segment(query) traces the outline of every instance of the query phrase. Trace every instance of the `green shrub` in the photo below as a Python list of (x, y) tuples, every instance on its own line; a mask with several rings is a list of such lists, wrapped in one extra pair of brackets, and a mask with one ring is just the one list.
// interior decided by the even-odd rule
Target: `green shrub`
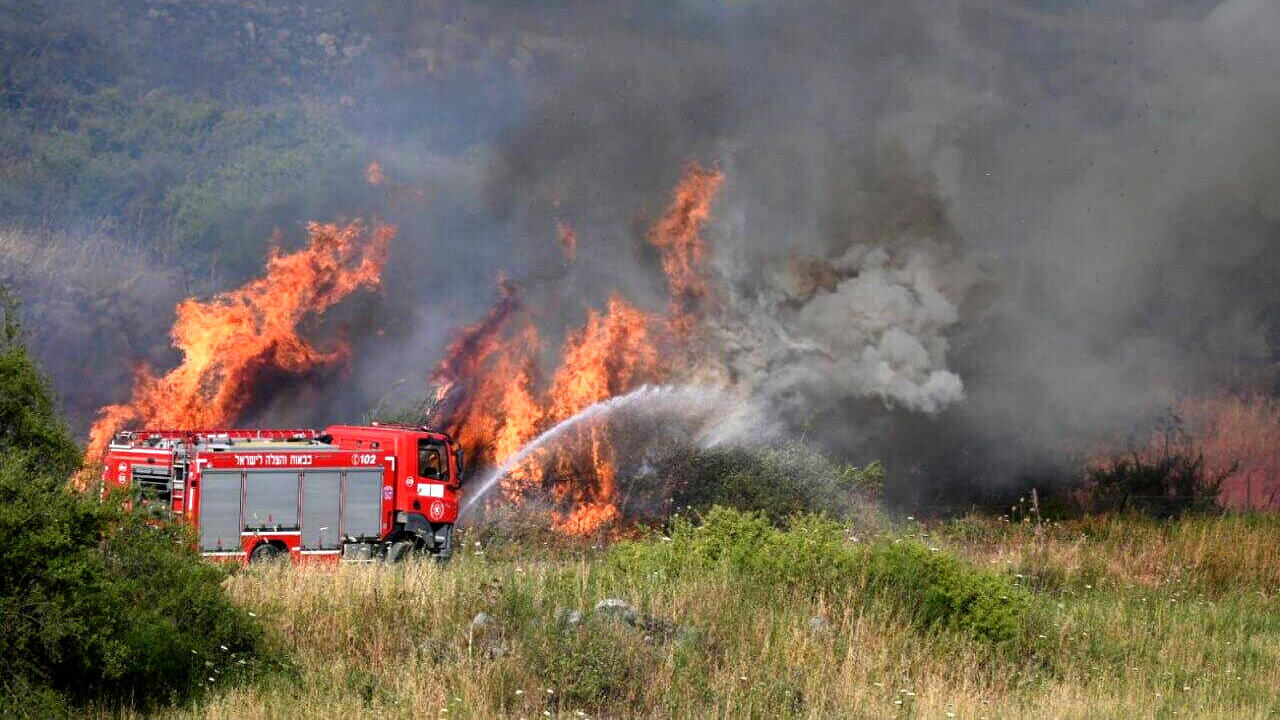
[(221, 586), (224, 570), (201, 561), (192, 549), (189, 533), (176, 526), (149, 526), (139, 514), (123, 512), (115, 502), (105, 504), (67, 492), (60, 480), (41, 474), (19, 455), (0, 457), (0, 596), (0, 692), (16, 697), (23, 688), (46, 687), (74, 704), (88, 702), (145, 706), (191, 696), (205, 686), (222, 684), (254, 663), (261, 631), (244, 612), (233, 607)]
[(770, 525), (762, 514), (746, 513), (716, 506), (706, 517), (696, 540), (703, 546), (697, 551), (712, 563), (726, 563), (737, 572), (757, 577), (768, 585), (789, 587), (812, 591), (832, 591), (847, 586), (857, 578), (861, 560), (859, 550), (845, 541), (843, 525), (819, 516), (803, 515), (792, 518), (785, 532)]
[(683, 575), (703, 573), (719, 567), (737, 576), (751, 578), (757, 586), (771, 592), (784, 587), (810, 592), (838, 590), (858, 581), (863, 561), (861, 548), (845, 541), (845, 527), (838, 522), (816, 515), (798, 515), (791, 518), (785, 530), (775, 527), (765, 514), (715, 506), (696, 525), (681, 516), (673, 519), (668, 540), (625, 541), (615, 544), (610, 551), (611, 563), (626, 572), (675, 578)]
[(7, 404), (0, 406), (6, 426), (0, 436), (0, 714), (38, 717), (70, 713), (70, 708), (86, 703), (145, 707), (192, 696), (208, 685), (219, 685), (253, 665), (262, 632), (243, 611), (235, 609), (221, 587), (224, 571), (199, 560), (189, 529), (169, 524), (150, 524), (142, 514), (125, 511), (119, 497), (100, 499), (68, 491), (67, 478), (78, 454), (55, 411), (45, 385), (18, 340), (17, 326), (10, 326), (0, 368), (0, 387), (20, 390), (31, 404), (30, 412), (13, 413)]
[(18, 319), (19, 307), (17, 300), (0, 286), (0, 452), (26, 452), (54, 473), (69, 474), (80, 462), (80, 452), (59, 415), (47, 381), (22, 344), (22, 329)]
[(884, 482), (887, 474), (883, 464), (879, 461), (874, 461), (861, 467), (848, 463), (841, 467), (837, 473), (836, 482), (837, 486), (849, 493), (858, 494), (872, 500), (878, 499), (882, 496)]
[(749, 448), (700, 449), (688, 448), (672, 454), (663, 464), (661, 476), (678, 478), (671, 489), (671, 500), (675, 507), (704, 512), (717, 505), (762, 513), (776, 525), (794, 515), (805, 513), (822, 513), (837, 517), (847, 517), (858, 513), (877, 492), (884, 479), (883, 469), (878, 462), (861, 468), (851, 465), (839, 467), (817, 447), (798, 441), (790, 441), (779, 445)]
[(920, 627), (953, 631), (998, 644), (1011, 644), (1026, 639), (1031, 622), (1032, 604), (1030, 595), (1005, 577), (969, 566), (956, 557), (913, 541), (876, 543), (867, 554), (867, 590), (890, 599), (908, 612)]
[(909, 615), (920, 629), (954, 631), (991, 644), (1014, 644), (1028, 637), (1036, 621), (1031, 595), (1004, 576), (970, 566), (956, 556), (907, 540), (880, 540), (869, 543), (854, 543), (846, 538), (844, 525), (819, 516), (808, 515), (791, 518), (786, 529), (775, 528), (763, 514), (714, 507), (699, 526), (678, 518), (672, 526), (669, 540), (619, 542), (610, 552), (611, 563), (624, 572), (673, 579), (720, 569), (750, 584), (744, 591), (757, 591), (775, 595), (782, 589), (811, 594), (822, 593), (832, 602), (851, 601), (863, 590), (866, 596), (886, 600)]

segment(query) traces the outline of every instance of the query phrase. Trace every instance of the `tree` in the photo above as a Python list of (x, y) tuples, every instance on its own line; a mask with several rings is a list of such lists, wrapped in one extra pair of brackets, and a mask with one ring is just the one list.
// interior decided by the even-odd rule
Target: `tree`
[(173, 524), (156, 524), (140, 514), (129, 512), (117, 496), (103, 500), (68, 490), (68, 476), (79, 464), (80, 452), (59, 415), (46, 382), (22, 344), (17, 301), (0, 291), (4, 315), (0, 330), (0, 526), (0, 717), (64, 717), (82, 703), (129, 705), (141, 708), (194, 695), (210, 684), (223, 683), (254, 660), (262, 632), (244, 611), (231, 604), (221, 585), (225, 571), (200, 561), (188, 529)]
[(20, 451), (28, 455), (28, 459), (45, 467), (54, 475), (68, 475), (79, 465), (81, 454), (61, 418), (45, 378), (27, 352), (23, 342), (23, 333), (19, 318), (19, 302), (7, 291), (0, 286), (0, 399), (0, 453)]

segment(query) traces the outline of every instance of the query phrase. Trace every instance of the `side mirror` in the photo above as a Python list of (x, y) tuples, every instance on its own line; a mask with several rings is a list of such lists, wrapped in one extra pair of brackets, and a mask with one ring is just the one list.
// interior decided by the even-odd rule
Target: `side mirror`
[(460, 484), (464, 471), (464, 455), (461, 447), (456, 447), (454, 452), (457, 477), (457, 484)]

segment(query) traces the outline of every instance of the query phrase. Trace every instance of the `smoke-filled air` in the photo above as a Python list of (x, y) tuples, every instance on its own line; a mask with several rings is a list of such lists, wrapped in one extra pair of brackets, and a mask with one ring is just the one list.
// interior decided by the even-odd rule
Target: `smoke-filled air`
[(1085, 460), (1139, 446), (1171, 424), (1219, 443), (1208, 464), (1242, 461), (1259, 480), (1236, 503), (1267, 504), (1272, 452), (1237, 452), (1221, 437), (1231, 411), (1260, 418), (1275, 391), (1280, 315), (1275, 240), (1280, 229), (1280, 91), (1272, 77), (1280, 62), (1280, 6), (1261, 0), (1127, 2), (659, 2), (653, 3), (217, 2), (62, 0), (6, 9), (5, 162), (0, 163), (0, 278), (24, 299), (29, 339), (92, 459), (120, 429), (319, 426), (389, 415), (447, 430), (467, 452), (468, 478), (494, 478), (481, 506), (537, 500), (560, 530), (579, 535), (657, 513), (642, 478), (676, 472), (671, 458), (725, 446), (749, 453), (799, 441), (835, 463), (885, 462), (887, 499), (909, 509), (969, 503), (1076, 479)]

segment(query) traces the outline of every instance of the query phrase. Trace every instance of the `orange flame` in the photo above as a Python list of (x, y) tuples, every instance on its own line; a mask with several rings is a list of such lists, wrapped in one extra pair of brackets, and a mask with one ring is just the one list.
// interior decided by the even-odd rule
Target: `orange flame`
[[(515, 352), (503, 357), (496, 375), (509, 378), (501, 400), (501, 422), (493, 438), (493, 456), (503, 461), (513, 455), (538, 434), (538, 430), (546, 416), (546, 411), (535, 395), (538, 376), (535, 356), (540, 343), (537, 329), (530, 324), (525, 327), (515, 346)], [(508, 498), (516, 501), (542, 481), (542, 474), (537, 463), (529, 462), (511, 471), (502, 481), (503, 492)]]
[(156, 427), (217, 427), (232, 424), (253, 398), (254, 384), (268, 368), (298, 373), (344, 359), (348, 350), (342, 344), (326, 351), (313, 347), (297, 333), (301, 322), (321, 313), (361, 287), (378, 287), (389, 244), (397, 228), (377, 223), (371, 230), (358, 220), (347, 225), (310, 223), (308, 247), (286, 255), (274, 249), (268, 258), (265, 275), (235, 290), (221, 293), (204, 303), (188, 297), (177, 306), (171, 338), (184, 357), (179, 365), (161, 377), (146, 368), (139, 368), (129, 403), (103, 407), (91, 430), (87, 458), (97, 460), (115, 431), (135, 424)]
[[(627, 392), (643, 383), (660, 381), (664, 377), (653, 336), (658, 319), (632, 306), (615, 294), (610, 300), (607, 312), (590, 311), (585, 325), (566, 339), (562, 363), (556, 372), (548, 396), (552, 418), (558, 421), (568, 418), (593, 404)], [(573, 534), (587, 533), (616, 518), (615, 488), (616, 468), (613, 453), (602, 428), (592, 427), (579, 432), (580, 439), (589, 442), (590, 454), (585, 465), (562, 456), (552, 493), (560, 503), (572, 507), (568, 515), (556, 517), (556, 527)]]
[[(525, 316), (520, 331), (506, 332), (514, 316), (523, 314), (514, 289), (503, 279), (498, 302), (480, 322), (463, 330), (453, 341), (432, 377), (442, 387), (441, 412), (451, 433), (469, 450), (476, 464), (497, 466), (513, 455), (550, 424), (564, 420), (595, 403), (664, 377), (653, 335), (661, 320), (636, 308), (617, 295), (610, 300), (606, 313), (590, 309), (585, 325), (568, 335), (561, 354), (563, 359), (546, 391), (539, 394), (536, 358), (539, 342), (536, 329)], [(567, 514), (556, 516), (556, 526), (568, 533), (586, 533), (615, 518), (615, 471), (613, 453), (601, 427), (584, 429), (560, 451), (536, 454), (508, 474), (501, 485), (505, 496), (514, 503), (544, 484), (559, 504), (571, 508)], [(541, 468), (549, 458), (556, 470), (549, 478)], [(576, 452), (577, 447), (589, 447), (587, 454)]]
[(629, 391), (640, 384), (658, 379), (658, 355), (652, 339), (655, 318), (631, 305), (616, 294), (610, 299), (606, 314), (591, 310), (583, 327), (569, 335), (563, 349), (561, 366), (555, 374), (550, 392), (552, 417), (558, 421), (569, 417), (592, 404)]
[(404, 182), (398, 182), (389, 178), (379, 162), (371, 161), (366, 167), (364, 177), (370, 186), (383, 188), (387, 198), (393, 205), (402, 202), (418, 202), (426, 199), (426, 193), (423, 189), (415, 187)]
[(531, 350), (509, 341), (504, 334), (514, 317), (523, 313), (523, 305), (516, 287), (504, 277), (498, 279), (499, 298), (482, 320), (459, 331), (430, 377), (437, 387), (437, 414), (445, 419), (446, 428), (463, 446), (468, 448), (475, 463), (483, 464), (494, 461), (493, 444), (504, 424), (502, 412), (506, 390), (510, 386), (514, 369), (525, 365), (524, 358), (533, 356)]
[(649, 241), (659, 250), (671, 297), (669, 312), (673, 326), (679, 332), (686, 333), (692, 329), (700, 313), (711, 297), (710, 285), (706, 277), (707, 247), (702, 238), (702, 231), (711, 214), (711, 205), (725, 179), (722, 171), (706, 169), (696, 162), (691, 162), (686, 169), (685, 175), (676, 188), (673, 201), (659, 221), (650, 232)]
[[(536, 394), (539, 376), (535, 357), (541, 344), (537, 330), (528, 320), (517, 289), (503, 276), (498, 281), (499, 299), (481, 321), (460, 331), (448, 347), (443, 358), (430, 377), (437, 386), (438, 405), (435, 412), (455, 439), (470, 451), (472, 462), (479, 465), (500, 464), (535, 437), (547, 413)], [(516, 500), (542, 479), (537, 464), (531, 462), (512, 471), (503, 481), (504, 493)], [(524, 325), (521, 330), (509, 334), (509, 326), (518, 321)]]
[[(701, 234), (724, 176), (693, 163), (677, 187), (671, 204), (648, 237), (659, 250), (671, 295), (667, 317), (640, 310), (615, 293), (604, 311), (589, 309), (584, 325), (568, 333), (561, 349), (561, 359), (544, 390), (539, 386), (536, 359), (540, 346), (537, 331), (511, 284), (500, 279), (498, 300), (482, 320), (458, 333), (430, 378), (440, 387), (440, 414), (447, 428), (470, 450), (475, 465), (499, 465), (552, 424), (565, 420), (591, 405), (628, 392), (643, 384), (666, 381), (673, 372), (669, 358), (688, 350), (691, 332), (712, 296), (705, 274), (708, 253)], [(579, 429), (556, 450), (536, 453), (508, 475), (502, 486), (505, 498), (518, 503), (532, 491), (545, 489), (561, 510), (552, 519), (556, 530), (577, 535), (593, 533), (620, 519), (617, 492), (617, 456), (604, 427)], [(566, 224), (557, 224), (566, 259), (572, 261), (578, 236)]]
[(569, 225), (563, 222), (557, 222), (557, 231), (562, 251), (566, 264), (573, 264), (576, 258), (576, 252), (578, 240), (578, 235)]

